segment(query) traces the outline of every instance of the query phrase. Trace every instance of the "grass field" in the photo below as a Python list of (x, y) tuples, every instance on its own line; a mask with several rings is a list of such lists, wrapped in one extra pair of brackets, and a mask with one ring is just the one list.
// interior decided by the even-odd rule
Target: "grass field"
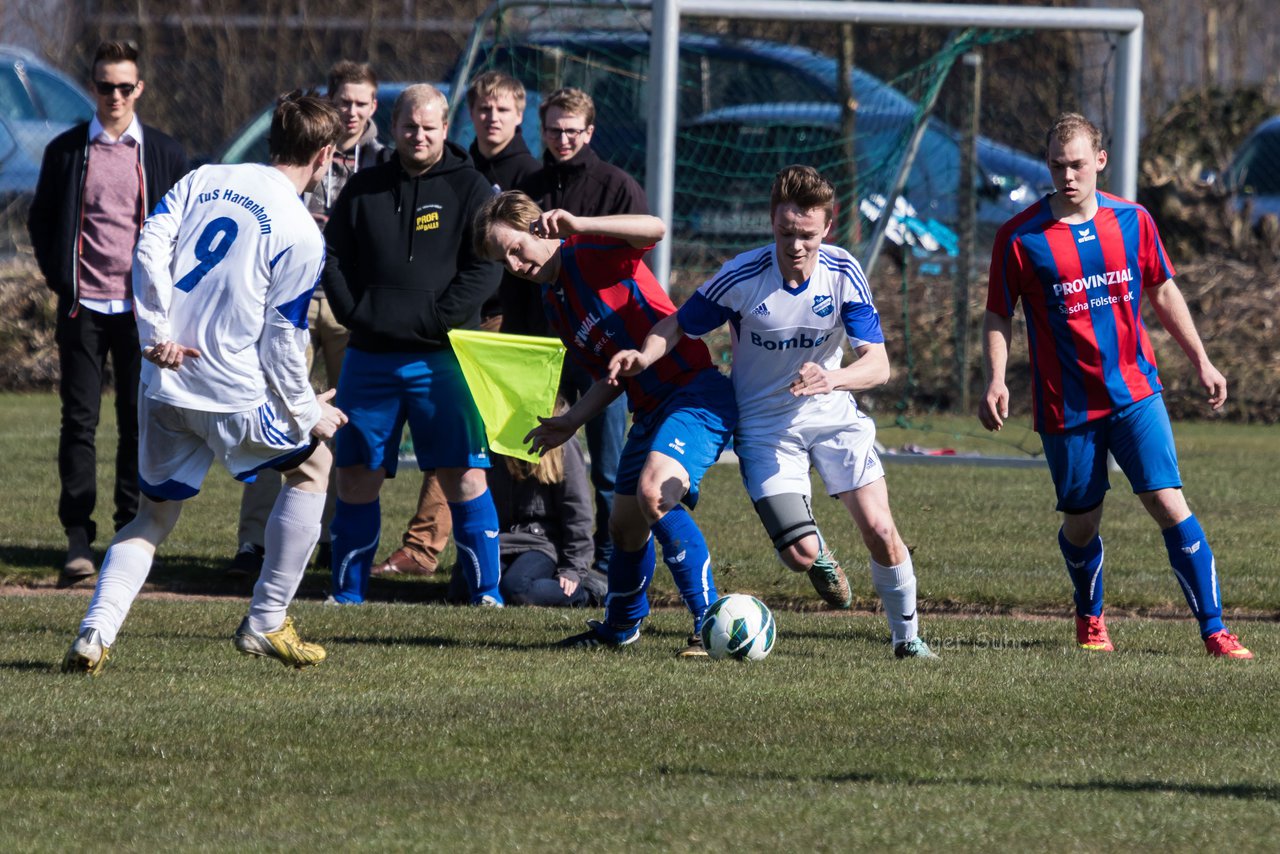
[[(584, 614), (533, 609), (481, 610), (442, 607), (443, 581), (386, 583), (374, 590), (387, 601), (352, 610), (322, 607), (324, 576), (310, 572), (294, 611), (305, 635), (326, 644), (331, 659), (306, 673), (236, 656), (229, 639), (246, 603), (221, 574), (234, 545), (236, 487), (224, 473), (213, 476), (164, 549), (149, 592), (136, 604), (101, 680), (62, 677), (55, 668), (87, 603), (87, 592), (51, 590), (64, 545), (56, 521), (56, 401), (49, 395), (0, 396), (0, 584), (0, 702), (0, 846), (5, 850), (169, 849), (656, 850), (908, 850), (1274, 849), (1280, 822), (1280, 689), (1273, 661), (1280, 644), (1275, 430), (1194, 423), (1177, 427), (1188, 494), (1214, 545), (1232, 626), (1260, 658), (1251, 664), (1208, 660), (1165, 562), (1158, 534), (1119, 481), (1106, 518), (1108, 599), (1117, 654), (1097, 658), (1074, 651), (1048, 477), (1043, 469), (893, 466), (888, 470), (895, 511), (920, 573), (923, 632), (943, 658), (935, 663), (893, 661), (880, 615), (821, 612), (806, 582), (777, 565), (729, 467), (712, 471), (697, 515), (713, 548), (721, 590), (754, 592), (773, 606), (780, 625), (777, 650), (758, 666), (675, 660), (688, 625), (680, 610), (659, 609), (640, 644), (619, 654), (565, 653), (550, 645), (579, 628)], [(1013, 454), (1036, 449), (1020, 427), (994, 445), (967, 420), (938, 418), (881, 430), (884, 442)], [(818, 501), (819, 520), (850, 569), (860, 607), (875, 607), (856, 534), (833, 501)], [(392, 547), (416, 493), (416, 477), (402, 477), (388, 485), (383, 554)], [(672, 586), (660, 571), (654, 596), (669, 603)]]

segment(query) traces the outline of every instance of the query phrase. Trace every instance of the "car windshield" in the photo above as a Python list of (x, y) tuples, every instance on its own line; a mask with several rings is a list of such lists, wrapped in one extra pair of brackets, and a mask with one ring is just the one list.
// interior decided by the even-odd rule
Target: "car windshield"
[(1250, 195), (1280, 195), (1280, 130), (1258, 133), (1250, 139), (1238, 155), (1230, 170), (1230, 185), (1238, 192)]

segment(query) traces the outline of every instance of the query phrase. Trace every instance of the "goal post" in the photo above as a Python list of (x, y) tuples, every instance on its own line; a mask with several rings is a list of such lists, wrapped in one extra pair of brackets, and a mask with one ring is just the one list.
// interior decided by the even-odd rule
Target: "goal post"
[[(675, 185), (679, 38), (681, 17), (743, 18), (879, 25), (909, 25), (918, 27), (1093, 31), (1111, 34), (1117, 39), (1117, 89), (1112, 111), (1113, 148), (1109, 163), (1117, 192), (1127, 198), (1135, 198), (1137, 188), (1143, 12), (1135, 9), (1056, 8), (925, 3), (861, 2), (854, 0), (704, 0), (627, 0), (628, 7), (651, 8), (653, 17), (650, 65), (652, 96), (649, 105), (648, 151), (646, 187), (653, 212), (667, 222), (673, 221)], [(653, 249), (652, 266), (659, 281), (669, 282), (671, 244), (663, 240)]]

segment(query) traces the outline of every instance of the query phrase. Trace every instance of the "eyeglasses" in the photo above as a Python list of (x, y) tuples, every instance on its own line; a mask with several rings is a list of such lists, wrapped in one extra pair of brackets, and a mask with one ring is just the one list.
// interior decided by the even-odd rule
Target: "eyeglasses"
[(121, 83), (115, 84), (104, 81), (95, 81), (94, 85), (98, 94), (102, 96), (109, 96), (118, 91), (122, 97), (128, 98), (134, 92), (138, 85), (137, 83)]
[(562, 136), (566, 137), (571, 142), (576, 141), (582, 134), (586, 133), (587, 128), (567, 128), (543, 127), (543, 134), (548, 137), (553, 139), (557, 139)]

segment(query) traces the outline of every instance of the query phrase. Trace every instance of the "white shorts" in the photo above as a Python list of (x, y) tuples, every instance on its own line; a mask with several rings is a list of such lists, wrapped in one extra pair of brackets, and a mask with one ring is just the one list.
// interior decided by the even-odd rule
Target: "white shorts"
[(847, 405), (823, 412), (823, 418), (782, 425), (776, 430), (766, 431), (739, 428), (734, 445), (745, 487), (753, 503), (765, 497), (783, 494), (811, 495), (810, 465), (816, 468), (829, 494), (833, 496), (861, 488), (883, 477), (883, 467), (875, 448), (875, 425), (873, 420), (859, 411), (849, 395)]
[(287, 413), (283, 403), (273, 394), (255, 410), (229, 413), (216, 413), (179, 407), (144, 396), (139, 398), (139, 475), (141, 492), (155, 500), (184, 500), (197, 494), (213, 461), (217, 458), (238, 480), (250, 480), (256, 471), (288, 460), (310, 445), (310, 436), (302, 434)]

